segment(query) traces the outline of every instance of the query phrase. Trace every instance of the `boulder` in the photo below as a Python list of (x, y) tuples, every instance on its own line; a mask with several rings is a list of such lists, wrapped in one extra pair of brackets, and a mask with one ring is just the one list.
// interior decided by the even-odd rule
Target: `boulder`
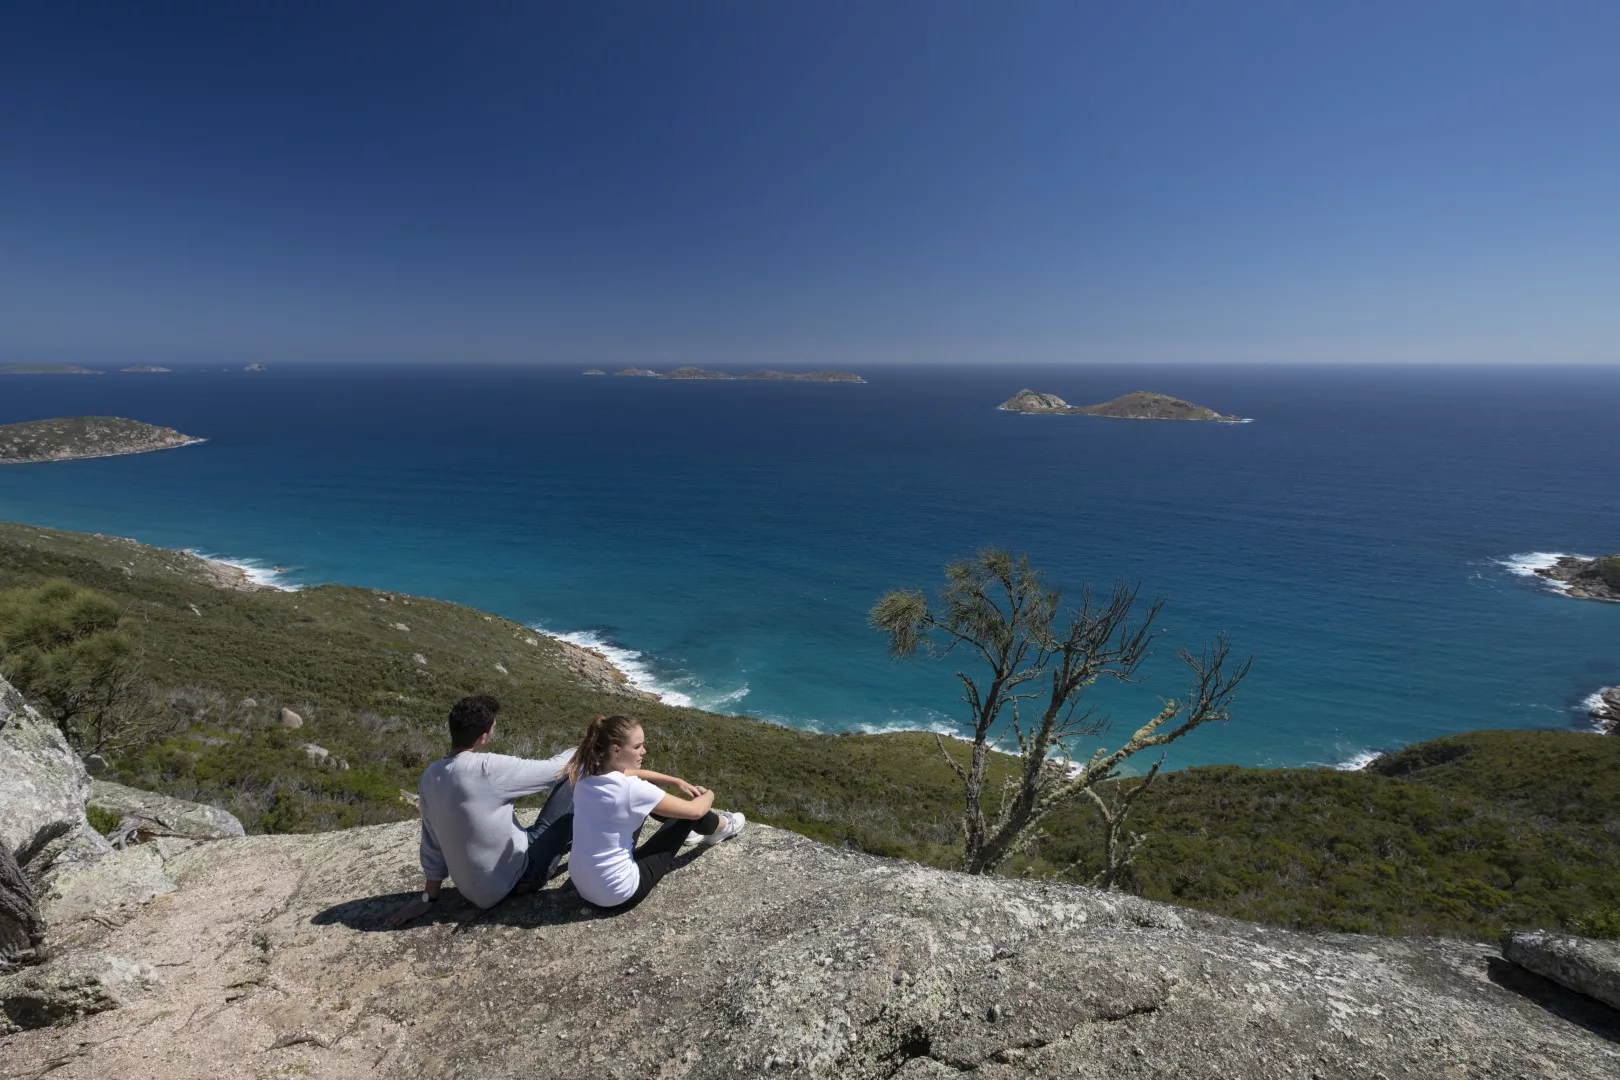
[(1502, 952), (1507, 960), (1576, 992), (1620, 1010), (1620, 941), (1602, 941), (1540, 931), (1528, 932), (1510, 932), (1503, 935)]
[(244, 830), (239, 820), (229, 813), (215, 807), (148, 792), (101, 780), (93, 780), (90, 805), (133, 821), (143, 838), (165, 836), (201, 840), (209, 840), (244, 836)]
[(331, 753), (325, 748), (313, 743), (306, 743), (301, 747), (306, 754), (311, 764), (325, 765)]
[(83, 760), (88, 774), (93, 777), (104, 775), (109, 770), (110, 766), (106, 759), (100, 754), (93, 753), (86, 756)]
[(10, 849), (18, 864), (30, 871), (49, 845), (86, 827), (84, 808), (90, 792), (90, 776), (55, 724), (41, 717), (6, 680), (0, 677), (0, 840)]
[(10, 967), (38, 962), (44, 955), (44, 928), (33, 889), (4, 842), (0, 840), (0, 972)]
[(300, 729), (304, 724), (304, 720), (298, 713), (288, 708), (283, 707), (280, 712), (280, 721), (283, 726), (290, 729)]
[(108, 853), (97, 859), (58, 870), (41, 897), (39, 910), (53, 928), (87, 918), (108, 919), (144, 903), (157, 895), (174, 891), (175, 885), (165, 873), (163, 856), (150, 845), (137, 845)]
[(154, 970), (146, 964), (94, 951), (63, 957), (43, 965), (0, 977), (0, 1037), (21, 1031), (66, 1023), (79, 1018), (119, 1007), (131, 994), (158, 985), (159, 980)]

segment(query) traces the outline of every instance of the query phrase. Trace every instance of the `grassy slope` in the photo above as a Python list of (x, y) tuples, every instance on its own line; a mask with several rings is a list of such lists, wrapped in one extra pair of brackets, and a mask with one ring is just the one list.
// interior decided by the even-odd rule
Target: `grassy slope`
[[(62, 576), (118, 598), (140, 629), (147, 668), (190, 720), (189, 731), (117, 766), (120, 781), (225, 805), (252, 830), (308, 830), (403, 818), (415, 812), (397, 796), (444, 747), (443, 717), (450, 703), (467, 692), (494, 692), (503, 702), (499, 749), (542, 754), (572, 744), (587, 717), (604, 710), (633, 711), (647, 722), (654, 766), (715, 787), (723, 804), (826, 841), (949, 866), (953, 856), (958, 790), (927, 735), (831, 736), (624, 698), (583, 688), (562, 664), (559, 646), (516, 624), (457, 605), (334, 585), (290, 593), (234, 593), (200, 580), (187, 557), (120, 541), (0, 523), (0, 589)], [(1380, 762), (1379, 773), (1203, 767), (1165, 776), (1137, 810), (1136, 827), (1154, 836), (1139, 856), (1135, 888), (1144, 895), (1263, 921), (1329, 929), (1492, 936), (1504, 925), (1561, 924), (1590, 913), (1620, 910), (1620, 740), (1557, 732), (1485, 732), (1422, 744)], [(1029, 870), (1049, 874), (1077, 859), (1094, 864), (1099, 843), (1089, 817), (1075, 810), (1059, 819)], [(299, 747), (314, 741), (351, 763), (347, 772), (316, 766)], [(305, 728), (288, 732), (277, 720), (282, 705), (306, 716)]]

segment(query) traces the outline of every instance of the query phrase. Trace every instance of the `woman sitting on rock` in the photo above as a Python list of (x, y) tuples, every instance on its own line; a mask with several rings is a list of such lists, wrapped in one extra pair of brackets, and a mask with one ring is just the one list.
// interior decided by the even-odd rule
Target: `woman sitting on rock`
[[(646, 752), (644, 731), (638, 720), (621, 714), (594, 718), (569, 765), (570, 778), (574, 781), (572, 850), (569, 865), (570, 878), (580, 895), (593, 905), (615, 911), (629, 910), (641, 902), (673, 865), (676, 854), (692, 832), (701, 833), (703, 845), (714, 845), (739, 833), (747, 822), (741, 812), (718, 813), (712, 809), (714, 793), (675, 777), (640, 769)], [(635, 837), (649, 815), (666, 823), (645, 843), (635, 848)], [(679, 788), (685, 798), (665, 793), (658, 784)]]

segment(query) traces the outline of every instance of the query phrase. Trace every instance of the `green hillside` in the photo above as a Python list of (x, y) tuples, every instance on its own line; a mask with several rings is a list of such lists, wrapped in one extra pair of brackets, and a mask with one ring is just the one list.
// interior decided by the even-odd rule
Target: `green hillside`
[[(954, 863), (959, 792), (930, 735), (823, 735), (615, 695), (581, 684), (562, 645), (513, 622), (457, 605), (351, 587), (323, 586), (294, 593), (224, 589), (194, 557), (112, 539), (0, 523), (0, 590), (64, 579), (98, 591), (123, 607), (145, 670), (186, 723), (183, 732), (113, 762), (118, 781), (225, 806), (252, 831), (308, 831), (411, 817), (415, 812), (399, 795), (445, 747), (443, 718), (451, 702), (466, 693), (491, 692), (504, 703), (497, 750), (542, 755), (572, 744), (590, 715), (629, 710), (646, 720), (651, 765), (717, 788), (721, 804), (825, 841), (947, 866)], [(1132, 887), (1143, 895), (1247, 918), (1309, 928), (1492, 937), (1505, 925), (1544, 924), (1620, 932), (1620, 739), (1565, 732), (1483, 732), (1413, 746), (1362, 773), (1215, 767), (1166, 774), (1138, 807), (1134, 827), (1153, 836), (1139, 855)], [(1095, 865), (1099, 839), (1082, 807), (1060, 818), (1026, 870), (1040, 875)], [(307, 724), (291, 731), (278, 720), (283, 707), (298, 711)], [(301, 748), (308, 742), (331, 752), (324, 766)]]

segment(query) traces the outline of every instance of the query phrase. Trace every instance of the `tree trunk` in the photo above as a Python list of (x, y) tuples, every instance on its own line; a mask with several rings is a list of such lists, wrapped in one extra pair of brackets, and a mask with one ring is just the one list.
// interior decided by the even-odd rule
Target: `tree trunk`
[(0, 968), (21, 964), (36, 963), (44, 959), (44, 927), (39, 915), (33, 890), (4, 841), (0, 841)]

